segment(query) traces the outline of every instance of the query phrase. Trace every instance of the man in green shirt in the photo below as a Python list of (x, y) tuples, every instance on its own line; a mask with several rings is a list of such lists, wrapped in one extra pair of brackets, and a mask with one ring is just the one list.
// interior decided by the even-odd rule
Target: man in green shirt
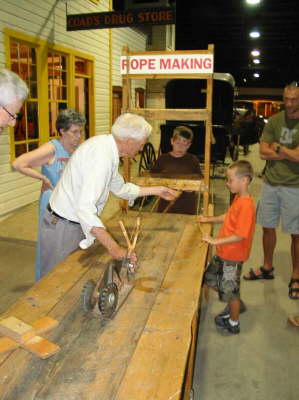
[(299, 299), (299, 82), (293, 82), (284, 88), (283, 97), (285, 109), (271, 117), (265, 126), (260, 141), (260, 155), (262, 159), (267, 160), (261, 196), (258, 204), (257, 221), (263, 228), (263, 239), (264, 261), (263, 265), (255, 271), (251, 269), (248, 274), (244, 276), (244, 280), (273, 279), (273, 256), (276, 243), (276, 228), (281, 220), (282, 231), (291, 234), (291, 253), (293, 269), (289, 286), (289, 298), (294, 299)]

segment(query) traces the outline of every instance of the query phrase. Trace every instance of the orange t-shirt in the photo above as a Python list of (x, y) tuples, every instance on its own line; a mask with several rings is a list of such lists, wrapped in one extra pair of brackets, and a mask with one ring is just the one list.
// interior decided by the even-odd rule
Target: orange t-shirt
[(234, 200), (226, 214), (223, 224), (217, 237), (226, 237), (234, 234), (242, 237), (244, 240), (228, 244), (217, 245), (216, 254), (220, 257), (224, 259), (236, 261), (246, 261), (249, 256), (253, 238), (255, 227), (255, 206), (251, 196), (243, 197), (236, 195)]

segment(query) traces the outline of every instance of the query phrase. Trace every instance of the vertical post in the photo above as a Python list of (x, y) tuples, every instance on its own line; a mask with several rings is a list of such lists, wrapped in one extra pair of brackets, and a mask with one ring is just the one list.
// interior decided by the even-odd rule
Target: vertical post
[[(112, 60), (113, 59), (112, 52), (113, 45), (112, 40), (112, 28), (108, 29), (109, 41), (109, 123), (110, 131), (111, 133), (111, 129), (113, 120), (113, 91), (112, 72), (113, 63)], [(109, 0), (109, 11), (113, 11), (113, 7), (112, 0)]]
[[(122, 83), (123, 88), (122, 99), (122, 113), (127, 112), (129, 111), (130, 107), (130, 97), (131, 89), (130, 91), (131, 83), (129, 76), (129, 61), (127, 64), (127, 73), (123, 76)], [(123, 169), (123, 175), (126, 182), (129, 182), (130, 178), (130, 160), (128, 157), (124, 157), (123, 160), (124, 164)], [(121, 203), (121, 208), (124, 212), (128, 210), (128, 203), (126, 200), (122, 200)], [(127, 47), (123, 47), (122, 54), (122, 55), (127, 57), (128, 59), (129, 57), (129, 48)]]
[[(208, 112), (208, 117), (206, 122), (205, 143), (205, 154), (204, 181), (204, 185), (205, 185), (203, 198), (204, 214), (207, 215), (208, 211), (209, 200), (210, 184), (210, 174), (211, 152), (211, 148), (212, 126), (212, 109), (213, 87), (213, 73), (207, 79), (206, 107)], [(214, 45), (209, 44), (208, 49), (213, 55), (214, 52)]]

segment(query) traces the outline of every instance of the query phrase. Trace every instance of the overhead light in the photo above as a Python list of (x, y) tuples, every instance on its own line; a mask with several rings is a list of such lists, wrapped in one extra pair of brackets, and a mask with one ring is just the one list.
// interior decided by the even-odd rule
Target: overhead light
[(251, 53), (252, 56), (256, 57), (260, 55), (260, 51), (256, 49), (254, 50), (252, 50)]
[(260, 0), (246, 0), (246, 3), (250, 5), (255, 5), (260, 3)]
[(256, 64), (260, 64), (260, 60), (258, 59), (253, 59), (253, 63)]
[(260, 76), (260, 74), (259, 73), (255, 73), (252, 75), (256, 78), (259, 78)]
[(256, 38), (260, 37), (260, 32), (256, 30), (254, 30), (250, 32), (249, 35), (251, 38)]

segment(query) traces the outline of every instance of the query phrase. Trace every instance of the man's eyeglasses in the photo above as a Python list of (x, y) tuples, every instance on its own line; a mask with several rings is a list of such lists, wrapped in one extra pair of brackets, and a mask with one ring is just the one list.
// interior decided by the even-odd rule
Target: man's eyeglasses
[(13, 114), (7, 110), (4, 106), (1, 105), (1, 108), (5, 110), (8, 115), (9, 115), (11, 120), (20, 120), (22, 118), (22, 114), (20, 113)]

